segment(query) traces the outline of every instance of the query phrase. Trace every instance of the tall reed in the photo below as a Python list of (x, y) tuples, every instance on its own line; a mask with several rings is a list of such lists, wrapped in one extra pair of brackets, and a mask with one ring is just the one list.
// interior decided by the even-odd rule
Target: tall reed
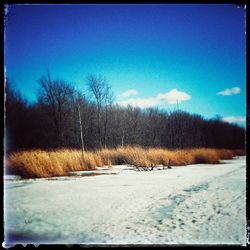
[(144, 148), (137, 146), (129, 146), (125, 147), (120, 147), (112, 149), (104, 149), (84, 152), (83, 157), (80, 150), (71, 149), (49, 150), (40, 150), (18, 151), (14, 152), (7, 156), (5, 167), (8, 173), (14, 173), (26, 178), (32, 178), (58, 176), (64, 176), (69, 175), (69, 172), (74, 171), (96, 169), (97, 167), (117, 165), (126, 164), (138, 167), (152, 167), (161, 165), (166, 166), (170, 161), (172, 166), (176, 166), (201, 163), (204, 164), (215, 164), (224, 159), (232, 159), (236, 154), (240, 155), (244, 155), (244, 150), (233, 150), (221, 149), (203, 148), (185, 149), (171, 150), (160, 148)]

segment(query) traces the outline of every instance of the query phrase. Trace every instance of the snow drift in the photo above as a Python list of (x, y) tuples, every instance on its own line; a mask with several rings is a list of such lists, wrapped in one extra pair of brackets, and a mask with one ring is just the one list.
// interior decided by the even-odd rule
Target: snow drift
[(103, 168), (97, 171), (99, 175), (82, 176), (81, 172), (69, 177), (34, 179), (20, 179), (6, 176), (4, 187), (4, 213), (5, 245), (10, 245), (20, 243), (31, 243), (36, 244), (40, 243), (85, 244), (169, 244), (229, 244), (246, 245), (246, 157), (239, 157), (232, 160), (227, 160), (215, 165), (201, 164), (162, 170), (155, 170), (147, 172), (136, 171), (133, 167), (123, 166), (115, 166), (111, 169)]

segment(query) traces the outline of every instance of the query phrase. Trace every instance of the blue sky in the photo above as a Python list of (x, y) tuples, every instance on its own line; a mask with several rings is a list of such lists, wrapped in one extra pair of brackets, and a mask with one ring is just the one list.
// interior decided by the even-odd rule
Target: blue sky
[(113, 88), (117, 103), (125, 106), (129, 104), (142, 107), (158, 107), (172, 111), (178, 107), (186, 111), (200, 114), (206, 118), (211, 118), (217, 115), (230, 122), (234, 121), (244, 125), (246, 113), (246, 64), (245, 9), (232, 4), (204, 4), (200, 5), (188, 4), (159, 4), (117, 5), (113, 4), (73, 5), (8, 5), (8, 19), (5, 29), (5, 57), (6, 75), (15, 87), (31, 102), (35, 100), (38, 86), (37, 80), (49, 69), (53, 78), (61, 78), (72, 83), (77, 89), (86, 90), (86, 77), (90, 74), (102, 74)]

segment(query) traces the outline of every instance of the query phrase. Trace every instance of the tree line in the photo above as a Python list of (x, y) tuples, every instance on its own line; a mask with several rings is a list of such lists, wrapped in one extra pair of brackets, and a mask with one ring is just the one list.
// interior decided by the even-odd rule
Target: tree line
[(114, 103), (114, 96), (111, 87), (103, 76), (89, 75), (86, 81), (88, 89), (88, 95), (76, 89), (69, 83), (61, 79), (52, 79), (49, 71), (38, 80), (39, 86), (36, 100), (32, 105), (19, 94), (6, 79), (5, 90), (5, 146), (7, 151), (36, 148), (45, 149), (68, 148), (76, 148), (84, 150), (91, 150), (108, 147), (111, 148), (119, 146), (134, 145), (139, 145), (145, 147), (160, 147), (172, 149), (181, 148), (194, 148), (198, 147), (221, 148), (225, 148), (232, 149), (245, 147), (245, 129), (235, 124), (230, 124), (223, 121), (218, 117), (210, 119), (205, 119), (201, 115), (188, 113), (179, 109), (170, 112), (156, 108), (152, 108), (142, 109), (130, 106), (126, 107), (122, 107)]

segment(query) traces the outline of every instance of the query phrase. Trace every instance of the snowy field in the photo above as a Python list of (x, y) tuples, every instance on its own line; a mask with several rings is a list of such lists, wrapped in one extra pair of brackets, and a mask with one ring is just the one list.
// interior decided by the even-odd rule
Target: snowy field
[(232, 160), (222, 161), (223, 164), (211, 165), (200, 164), (161, 170), (146, 171), (140, 172), (131, 167), (125, 166), (116, 166), (108, 170), (104, 168), (97, 171), (84, 172), (85, 176), (80, 172), (68, 177), (23, 180), (12, 176), (5, 176), (4, 203), (4, 212), (5, 245), (20, 243), (26, 243), (99, 244), (202, 244), (229, 244), (246, 245), (246, 157), (239, 157)]

